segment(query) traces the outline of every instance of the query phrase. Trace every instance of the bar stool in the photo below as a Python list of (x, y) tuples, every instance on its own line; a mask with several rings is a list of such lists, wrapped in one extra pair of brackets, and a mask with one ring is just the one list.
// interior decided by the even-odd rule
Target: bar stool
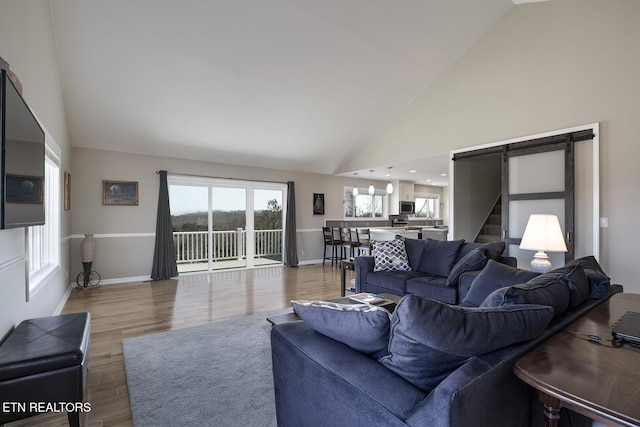
[(353, 238), (351, 228), (340, 228), (341, 254), (341, 259), (353, 258), (355, 250), (358, 246), (357, 239)]
[(370, 239), (370, 229), (356, 229), (357, 245), (358, 251), (358, 255), (362, 255), (362, 251), (364, 248), (369, 256), (371, 254)]
[[(324, 240), (323, 265), (325, 264), (325, 260), (330, 259), (332, 265), (339, 260), (337, 251), (341, 243), (340, 239), (334, 235), (334, 229), (330, 227), (322, 227)], [(327, 257), (327, 247), (331, 247), (331, 256)]]

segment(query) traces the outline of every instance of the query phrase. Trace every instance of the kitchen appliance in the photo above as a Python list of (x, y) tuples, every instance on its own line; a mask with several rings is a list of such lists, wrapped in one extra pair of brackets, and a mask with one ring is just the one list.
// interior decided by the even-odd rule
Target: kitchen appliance
[(399, 214), (414, 214), (415, 212), (415, 203), (412, 201), (400, 201), (399, 204)]
[(390, 215), (389, 217), (391, 221), (391, 226), (394, 227), (406, 227), (408, 224), (408, 220), (406, 216), (407, 215)]

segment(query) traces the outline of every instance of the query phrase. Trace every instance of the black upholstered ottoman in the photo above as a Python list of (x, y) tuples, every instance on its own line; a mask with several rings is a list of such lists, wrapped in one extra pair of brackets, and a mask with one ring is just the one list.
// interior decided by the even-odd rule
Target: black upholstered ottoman
[(82, 405), (86, 377), (90, 338), (90, 313), (75, 313), (27, 320), (19, 324), (0, 346), (0, 404), (3, 408), (0, 412), (0, 424), (28, 417), (53, 410), (67, 412), (70, 426), (79, 426), (79, 417)]

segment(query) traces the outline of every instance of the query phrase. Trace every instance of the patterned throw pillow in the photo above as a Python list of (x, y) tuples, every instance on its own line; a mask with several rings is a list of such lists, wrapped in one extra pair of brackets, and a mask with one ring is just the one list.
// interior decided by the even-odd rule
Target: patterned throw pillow
[(376, 241), (372, 242), (373, 246), (373, 253), (375, 260), (374, 271), (411, 271), (411, 267), (409, 265), (405, 244), (403, 240), (397, 239), (398, 240), (384, 241)]

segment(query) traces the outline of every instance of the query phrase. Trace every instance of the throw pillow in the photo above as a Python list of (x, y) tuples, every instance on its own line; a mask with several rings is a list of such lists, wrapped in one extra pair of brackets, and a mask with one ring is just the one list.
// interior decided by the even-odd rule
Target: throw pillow
[(398, 304), (392, 318), (388, 355), (379, 359), (380, 363), (418, 387), (428, 392), (438, 385), (442, 380), (472, 357), (490, 352), (518, 342), (535, 338), (545, 330), (552, 318), (553, 311), (550, 307), (525, 305), (495, 308), (484, 308), (452, 306), (441, 302), (420, 297), (416, 295), (407, 295)]
[(441, 241), (430, 239), (426, 239), (425, 244), (418, 268), (418, 271), (437, 276), (448, 277), (452, 269), (456, 262), (459, 252), (464, 240), (448, 241)]
[(571, 261), (566, 265), (572, 265), (577, 264), (581, 265), (585, 272), (589, 283), (590, 290), (589, 297), (592, 298), (601, 298), (608, 294), (610, 290), (611, 284), (610, 278), (604, 271), (594, 256), (587, 256)]
[(482, 244), (473, 242), (465, 242), (462, 246), (460, 252), (459, 257), (462, 257), (466, 255), (474, 249), (479, 248), (483, 248), (488, 258), (498, 261), (501, 257), (506, 247), (505, 242), (499, 241), (501, 242), (496, 242), (486, 243)]
[(425, 245), (425, 241), (420, 239), (406, 238), (402, 236), (396, 236), (396, 239), (401, 238), (405, 243), (405, 248), (407, 253), (408, 259), (409, 264), (412, 270), (416, 271), (419, 265)]
[(499, 289), (490, 294), (482, 303), (479, 307), (495, 307), (524, 304), (537, 304), (551, 306), (554, 310), (554, 317), (564, 312), (569, 305), (570, 299), (570, 290), (565, 282), (564, 278), (559, 278), (554, 272), (548, 272), (538, 276), (530, 280), (526, 283)]
[(386, 309), (377, 306), (362, 304), (344, 304), (322, 301), (299, 301), (293, 300), (291, 303), (295, 312), (314, 330), (335, 340), (343, 343), (362, 353), (369, 354), (386, 349), (388, 342), (390, 323), (390, 314)]
[(498, 289), (517, 284), (524, 283), (540, 274), (538, 273), (520, 269), (503, 264), (493, 260), (488, 260), (486, 266), (473, 281), (468, 292), (464, 298), (462, 303), (476, 307), (480, 306), (491, 293)]
[(383, 241), (376, 241), (372, 242), (373, 247), (374, 265), (374, 271), (409, 271), (412, 269), (409, 265), (405, 245), (403, 240), (397, 239), (399, 240)]
[(457, 286), (458, 282), (459, 276), (465, 272), (483, 269), (487, 263), (487, 256), (483, 247), (474, 249), (457, 262), (452, 269), (446, 281), (446, 286)]

